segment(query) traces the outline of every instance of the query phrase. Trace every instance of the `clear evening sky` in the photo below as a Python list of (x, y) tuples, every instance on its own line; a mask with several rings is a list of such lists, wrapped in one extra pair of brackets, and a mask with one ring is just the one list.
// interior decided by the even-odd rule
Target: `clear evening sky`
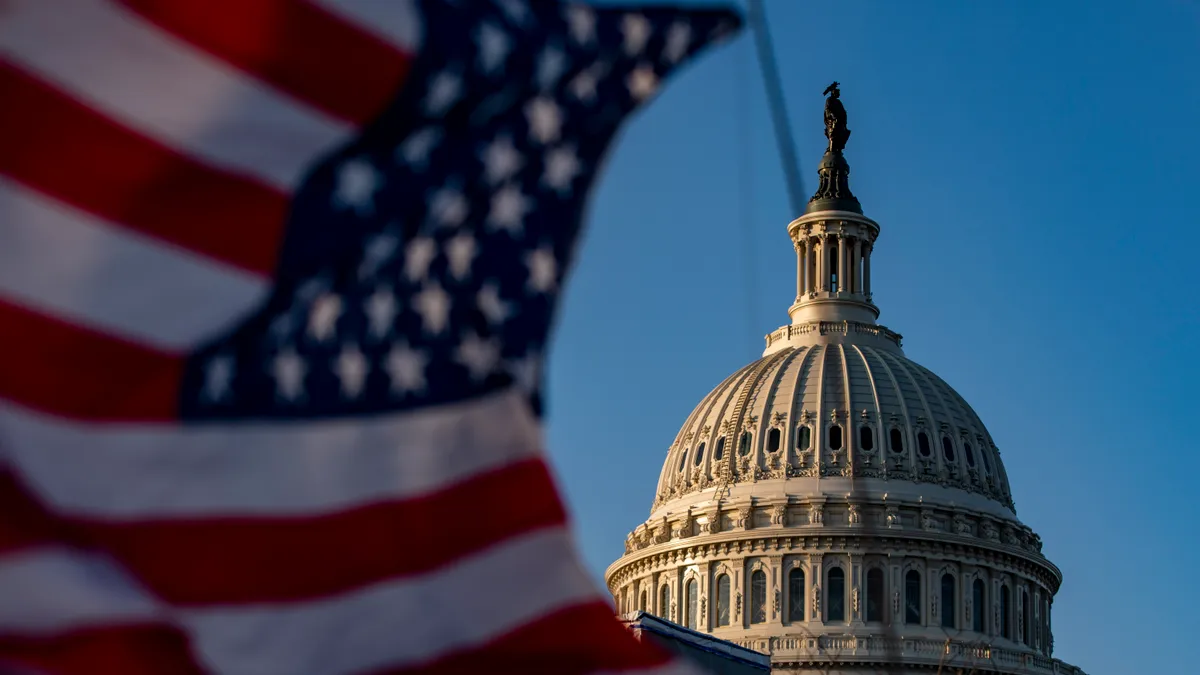
[[(767, 7), (808, 195), (824, 145), (821, 91), (839, 80), (852, 134), (846, 149), (854, 192), (883, 230), (873, 257), (873, 285), (881, 323), (903, 334), (906, 355), (938, 373), (973, 405), (1003, 453), (1020, 518), (1043, 536), (1046, 554), (1066, 575), (1054, 611), (1055, 653), (1092, 674), (1188, 673), (1200, 635), (1200, 393), (1200, 283), (1196, 261), (1200, 164), (1200, 4), (1186, 0), (1076, 0), (993, 2), (824, 2), (768, 0)], [(763, 335), (788, 321), (785, 311), (794, 296), (795, 258), (784, 227), (792, 220), (752, 42), (747, 34), (697, 60), (628, 126), (593, 197), (588, 234), (569, 284), (551, 358), (548, 440), (589, 566), (597, 576), (622, 553), (625, 534), (646, 518), (667, 448), (693, 406), (719, 381), (762, 353)]]

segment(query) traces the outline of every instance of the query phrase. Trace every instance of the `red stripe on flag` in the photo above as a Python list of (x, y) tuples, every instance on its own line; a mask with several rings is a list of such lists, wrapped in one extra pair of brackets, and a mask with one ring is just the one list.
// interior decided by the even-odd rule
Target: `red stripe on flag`
[[(380, 503), (326, 515), (294, 518), (222, 517), (117, 523), (64, 516), (47, 516), (14, 480), (0, 481), (0, 508), (11, 504), (29, 517), (25, 529), (15, 534), (12, 544), (52, 538), (67, 544), (105, 552), (163, 601), (178, 605), (203, 605), (294, 601), (320, 597), (395, 578), (420, 574), (482, 551), (500, 542), (540, 529), (564, 524), (567, 518), (542, 460), (527, 460), (468, 480), (422, 498)], [(461, 535), (448, 535), (445, 523), (470, 523)], [(5, 531), (0, 527), (0, 552), (5, 548)], [(434, 546), (413, 546), (411, 542), (434, 542)]]
[(184, 359), (61, 321), (0, 299), (0, 370), (0, 396), (30, 408), (75, 419), (105, 421), (164, 421), (176, 418)]
[(288, 196), (262, 183), (205, 166), (116, 123), (0, 58), (0, 101), (8, 102), (0, 107), (0, 172), (26, 185), (111, 222), (259, 274), (272, 273), (289, 204)]
[(479, 648), (461, 651), (433, 662), (419, 666), (379, 671), (378, 675), (455, 675), (459, 673), (484, 672), (494, 675), (527, 675), (533, 673), (553, 673), (557, 675), (582, 675), (599, 671), (617, 671), (650, 668), (666, 664), (670, 656), (653, 645), (637, 641), (614, 617), (611, 607), (601, 601), (567, 608), (544, 616)]
[(30, 497), (11, 472), (7, 470), (0, 470), (0, 518), (0, 555), (8, 552), (56, 542), (64, 533), (58, 522), (35, 500)]
[(26, 671), (6, 669), (10, 667), (23, 667), (38, 673), (52, 673), (56, 675), (93, 675), (99, 673), (111, 673), (123, 675), (160, 675), (164, 673), (175, 675), (201, 675), (206, 672), (196, 663), (186, 635), (179, 629), (158, 625), (122, 625), (85, 629), (46, 637), (0, 636), (0, 673), (21, 673)]
[(370, 122), (394, 99), (410, 68), (412, 57), (316, 6), (295, 0), (261, 0), (251, 3), (240, 0), (122, 0), (118, 1), (173, 35), (255, 77), (328, 114), (361, 126)]

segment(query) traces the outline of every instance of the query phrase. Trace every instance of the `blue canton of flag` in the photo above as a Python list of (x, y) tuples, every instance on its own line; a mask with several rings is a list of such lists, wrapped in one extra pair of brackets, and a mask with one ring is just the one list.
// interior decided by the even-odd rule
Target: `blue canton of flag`
[(628, 115), (655, 94), (665, 76), (703, 46), (737, 31), (738, 17), (724, 10), (612, 9), (512, 0), (505, 2), (424, 2), (425, 44), (395, 102), (355, 140), (316, 166), (295, 197), (278, 271), (278, 288), (264, 310), (234, 333), (199, 351), (188, 365), (182, 414), (186, 418), (312, 417), (392, 411), (467, 399), (517, 382), (540, 410), (540, 375), (553, 311), (579, 232), (587, 194), (611, 140)]

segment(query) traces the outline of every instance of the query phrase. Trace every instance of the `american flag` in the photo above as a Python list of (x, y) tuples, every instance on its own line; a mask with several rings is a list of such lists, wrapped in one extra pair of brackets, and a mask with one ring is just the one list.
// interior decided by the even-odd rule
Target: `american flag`
[(682, 672), (681, 665), (631, 639), (582, 565), (542, 452), (540, 374), (549, 327), (597, 168), (620, 125), (682, 61), (740, 26), (730, 11), (664, 8), (602, 9), (530, 0), (0, 0), (0, 665), (19, 672), (297, 674)]

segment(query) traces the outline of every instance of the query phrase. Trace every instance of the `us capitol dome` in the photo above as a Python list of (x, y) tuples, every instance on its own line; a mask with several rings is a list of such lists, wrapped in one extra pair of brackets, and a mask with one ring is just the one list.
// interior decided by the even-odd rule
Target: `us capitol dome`
[(667, 452), (648, 519), (627, 536), (624, 555), (608, 568), (604, 578), (620, 612), (644, 611), (770, 655), (773, 673), (927, 673), (1082, 674), (1082, 670), (1053, 658), (1052, 601), (1063, 580), (1060, 570), (1043, 555), (1040, 537), (1018, 519), (1000, 450), (972, 407), (943, 379), (905, 356), (900, 335), (876, 322), (879, 312), (872, 298), (871, 256), (882, 228), (866, 215), (849, 187), (849, 167), (841, 151), (849, 134), (836, 87), (826, 103), (826, 133), (831, 143), (818, 168), (820, 186), (801, 216), (787, 226), (797, 260), (796, 299), (788, 311), (791, 322), (767, 335), (763, 356), (729, 376), (702, 399), (683, 424)]

